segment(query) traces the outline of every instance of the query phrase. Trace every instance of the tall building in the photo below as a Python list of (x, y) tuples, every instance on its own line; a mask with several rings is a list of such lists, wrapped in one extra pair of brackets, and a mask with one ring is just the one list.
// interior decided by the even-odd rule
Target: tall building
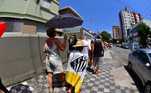
[(142, 20), (142, 18), (140, 14), (141, 13), (138, 13), (131, 11), (126, 8), (125, 9), (120, 11), (119, 14), (120, 25), (121, 27), (123, 38), (125, 41), (127, 40), (129, 36), (129, 32), (130, 30), (133, 26), (134, 25), (138, 23)]
[(113, 26), (112, 29), (113, 39), (116, 40), (121, 40), (122, 38), (122, 33), (120, 29), (120, 26)]

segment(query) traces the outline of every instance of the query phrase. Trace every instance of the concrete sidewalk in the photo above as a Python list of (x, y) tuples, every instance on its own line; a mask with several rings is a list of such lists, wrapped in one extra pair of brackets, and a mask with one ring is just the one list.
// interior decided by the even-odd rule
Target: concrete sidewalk
[(112, 59), (111, 52), (112, 51), (108, 49), (104, 51), (104, 57), (102, 58), (107, 59)]
[(115, 82), (115, 84), (123, 87), (127, 87), (130, 88), (138, 90), (137, 89), (135, 85), (134, 86), (135, 83), (134, 82), (128, 73), (125, 69), (124, 67), (122, 67), (115, 69), (111, 70), (111, 73)]

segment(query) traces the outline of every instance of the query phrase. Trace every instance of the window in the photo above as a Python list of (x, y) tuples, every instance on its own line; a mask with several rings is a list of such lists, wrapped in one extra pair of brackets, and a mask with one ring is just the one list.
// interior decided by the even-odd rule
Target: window
[(145, 54), (147, 53), (145, 53), (142, 51), (141, 50), (139, 57), (142, 63), (145, 64), (148, 62), (149, 62), (148, 56)]
[(151, 58), (151, 53), (149, 53), (149, 57)]
[(8, 20), (10, 21), (4, 21), (6, 22), (8, 27), (7, 26), (7, 31), (5, 32), (20, 32), (22, 28), (23, 24), (23, 23), (18, 21), (12, 20)]
[(49, 10), (51, 6), (51, 0), (42, 0), (40, 4), (41, 7), (45, 9), (48, 9)]
[(51, 3), (51, 0), (42, 0), (45, 1), (49, 3)]
[(45, 25), (43, 24), (38, 23), (37, 26), (37, 32), (46, 32), (47, 29)]

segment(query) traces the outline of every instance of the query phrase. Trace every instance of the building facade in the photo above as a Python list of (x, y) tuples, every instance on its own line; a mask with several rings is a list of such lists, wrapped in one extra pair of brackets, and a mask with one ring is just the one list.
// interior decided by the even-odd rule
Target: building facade
[(141, 13), (138, 13), (131, 11), (126, 8), (125, 9), (120, 11), (119, 14), (120, 25), (122, 32), (123, 38), (126, 42), (129, 37), (129, 33), (130, 29), (132, 29), (133, 26), (138, 23), (142, 20), (142, 18), (140, 14)]
[(45, 31), (45, 23), (49, 20), (56, 15), (58, 15), (59, 8), (59, 4), (58, 0), (0, 0), (0, 20), (4, 21), (8, 24), (8, 28), (7, 32), (25, 32), (30, 33), (30, 32), (34, 33), (38, 31), (39, 32)]
[[(5, 85), (11, 85), (15, 83), (15, 84), (33, 77), (43, 73), (45, 67), (42, 66), (44, 66), (43, 62), (45, 59), (43, 51), (43, 47), (46, 39), (47, 39), (46, 31), (47, 27), (45, 26), (46, 22), (52, 18), (56, 15), (61, 14), (58, 12), (62, 11), (61, 13), (69, 12), (74, 13), (72, 14), (80, 17), (81, 16), (71, 9), (68, 8), (59, 10), (59, 0), (0, 0), (0, 21), (3, 21), (7, 23), (7, 30), (4, 34), (2, 38), (0, 40), (0, 52), (1, 50), (0, 57), (1, 61), (0, 62), (0, 76), (3, 80)], [(67, 62), (67, 52), (68, 48), (66, 48), (65, 52), (61, 52), (61, 57), (63, 62)], [(59, 36), (55, 38), (59, 38), (62, 42), (64, 38), (60, 36)], [(72, 32), (74, 28), (71, 28), (71, 32)], [(78, 28), (79, 32), (81, 31)], [(75, 30), (77, 29), (78, 27)]]
[(73, 35), (74, 35), (78, 38), (76, 39), (81, 39), (79, 38), (84, 37), (86, 39), (94, 39), (94, 35), (93, 37), (92, 33), (88, 32), (90, 31), (80, 26), (76, 26), (78, 27), (68, 28), (64, 29), (64, 31), (67, 35), (68, 34), (69, 37)]
[(7, 31), (5, 32), (0, 40), (0, 52), (1, 50), (0, 57), (1, 61), (0, 62), (0, 76), (4, 82), (5, 85), (11, 85), (28, 79), (43, 72), (43, 59), (44, 61), (42, 49), (43, 51), (43, 46), (47, 37), (45, 32), (46, 28), (45, 23), (49, 20), (56, 15), (58, 15), (59, 7), (59, 1), (57, 0), (0, 0), (0, 21), (6, 22), (7, 24)]
[(114, 26), (112, 27), (112, 31), (113, 39), (116, 40), (121, 40), (122, 38), (122, 33), (120, 27), (121, 26)]

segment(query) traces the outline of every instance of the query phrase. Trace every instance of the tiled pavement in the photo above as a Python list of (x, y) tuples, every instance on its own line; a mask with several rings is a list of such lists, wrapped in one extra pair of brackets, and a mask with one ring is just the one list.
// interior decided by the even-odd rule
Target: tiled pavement
[[(104, 64), (102, 64), (100, 65), (101, 71), (102, 72), (98, 75), (97, 76), (88, 72), (85, 78), (82, 86), (81, 93), (138, 93), (137, 89), (135, 88), (131, 88), (120, 86), (115, 84), (115, 82), (111, 73), (112, 68), (114, 68), (114, 65), (112, 65), (112, 62), (107, 63), (109, 62), (106, 61), (109, 61), (109, 60), (104, 60)], [(24, 82), (25, 85), (29, 85), (31, 90), (32, 90), (32, 93), (48, 93), (47, 83), (47, 79), (45, 75), (41, 75), (36, 78), (34, 78), (30, 80)], [(56, 88), (55, 91), (55, 93), (66, 93), (65, 90), (65, 88), (59, 89)], [(107, 57), (107, 59), (111, 59), (110, 57), (109, 53), (106, 52), (105, 57)], [(111, 61), (113, 60), (110, 60)]]
[(100, 65), (101, 71), (101, 73), (100, 74), (96, 76), (96, 75), (89, 73), (86, 75), (82, 88), (81, 93), (138, 93), (138, 91), (136, 87), (132, 87), (132, 88), (122, 86), (115, 84), (115, 80), (113, 78), (113, 72), (111, 75), (111, 70), (112, 72), (114, 68), (114, 70), (118, 68), (114, 66), (117, 66), (114, 63), (114, 61), (117, 61), (115, 60), (113, 60), (111, 55), (110, 50), (106, 50), (104, 56), (104, 62)]
[[(112, 70), (113, 66), (112, 64), (103, 64), (99, 67), (101, 68), (101, 73), (99, 75), (95, 75), (88, 72), (84, 80), (82, 88), (81, 93), (138, 93), (136, 89), (131, 89), (127, 87), (124, 87), (115, 85), (115, 83), (113, 79), (113, 77), (110, 72)], [(47, 78), (45, 76), (41, 75), (36, 78), (34, 78), (23, 83), (25, 84), (27, 83), (30, 87), (31, 88), (33, 93), (48, 93), (47, 82)], [(56, 88), (55, 91), (55, 93), (66, 93), (65, 90), (65, 88), (59, 89)]]
[(133, 89), (126, 87), (119, 86), (115, 85), (115, 83), (113, 79), (113, 77), (110, 72), (112, 70), (113, 66), (112, 64), (103, 64), (99, 67), (101, 68), (101, 73), (98, 75), (97, 76), (90, 73), (89, 72), (86, 76), (83, 84), (81, 93), (138, 93), (137, 89), (133, 88), (135, 89)]

